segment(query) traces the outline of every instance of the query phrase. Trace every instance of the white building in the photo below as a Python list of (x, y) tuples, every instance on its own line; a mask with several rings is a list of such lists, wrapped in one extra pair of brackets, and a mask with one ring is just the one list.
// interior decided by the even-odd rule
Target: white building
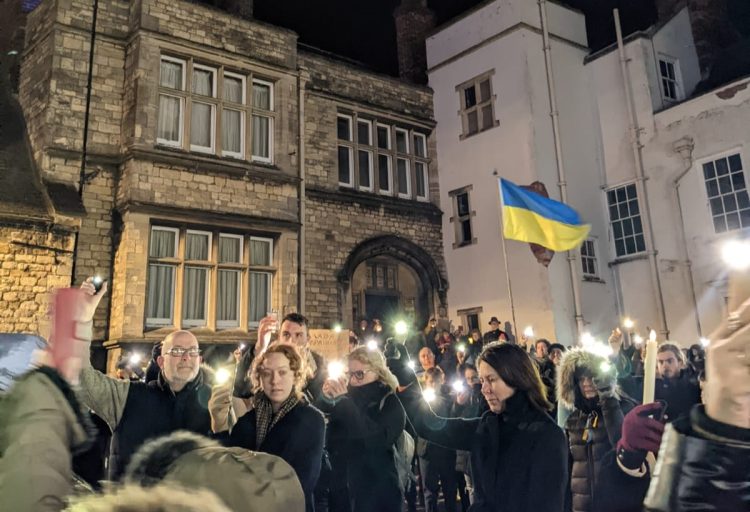
[[(633, 316), (642, 332), (647, 325), (687, 345), (714, 329), (723, 311), (724, 272), (717, 256), (717, 244), (750, 224), (743, 162), (750, 162), (744, 142), (748, 137), (740, 122), (750, 119), (749, 91), (739, 82), (693, 98), (693, 92), (701, 77), (687, 8), (646, 31), (628, 35), (624, 43), (634, 116), (628, 116), (629, 103), (617, 44), (591, 55), (587, 47), (584, 15), (553, 2), (544, 2), (550, 39), (552, 73), (559, 114), (559, 130), (568, 201), (592, 227), (591, 235), (574, 262), (584, 328), (604, 338), (623, 316)], [(523, 186), (541, 180), (554, 200), (560, 197), (539, 4), (528, 0), (497, 0), (483, 4), (438, 30), (426, 40), (429, 82), (434, 91), (438, 157), (441, 162), (440, 184), (445, 253), (449, 280), (450, 318), (466, 326), (476, 322), (483, 331), (491, 316), (511, 320), (501, 240), (500, 206), (496, 174)], [(519, 333), (527, 325), (533, 325), (537, 335), (572, 343), (576, 332), (575, 303), (567, 254), (557, 254), (547, 269), (536, 261), (526, 243), (506, 242)], [(737, 188), (728, 188), (724, 176), (708, 184), (719, 189), (711, 212), (703, 168), (711, 164), (729, 168), (729, 179)], [(643, 179), (639, 180), (631, 127), (638, 127)], [(715, 233), (715, 226), (730, 222), (725, 232)], [(682, 209), (678, 208), (677, 179)]]

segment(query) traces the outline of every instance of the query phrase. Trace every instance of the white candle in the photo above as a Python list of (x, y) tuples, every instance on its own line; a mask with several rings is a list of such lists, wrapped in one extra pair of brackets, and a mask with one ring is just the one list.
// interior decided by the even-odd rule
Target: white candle
[(656, 361), (657, 349), (656, 332), (651, 330), (648, 341), (646, 343), (646, 351), (644, 363), (643, 399), (644, 404), (654, 402), (655, 396)]

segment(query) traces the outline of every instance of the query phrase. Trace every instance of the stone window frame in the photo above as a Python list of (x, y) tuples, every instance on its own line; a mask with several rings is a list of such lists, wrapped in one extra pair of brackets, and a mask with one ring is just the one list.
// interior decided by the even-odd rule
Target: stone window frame
[[(637, 187), (634, 181), (605, 189), (605, 198), (607, 205), (610, 224), (610, 230), (614, 253), (616, 259), (642, 254), (646, 252), (645, 236), (640, 213), (640, 201), (638, 195)], [(632, 238), (633, 247), (632, 251), (628, 246), (628, 238)], [(631, 229), (626, 234), (628, 224)]]
[[(414, 186), (415, 196), (418, 201), (429, 201), (429, 181), (428, 162), (426, 161), (427, 147), (427, 137), (421, 133), (414, 133), (412, 137), (414, 158), (414, 173), (415, 179)], [(418, 186), (420, 174), (421, 173), (424, 187), (424, 195), (420, 195)], [(421, 140), (424, 153), (421, 155), (419, 154), (417, 140)]]
[[(707, 203), (708, 211), (714, 234), (720, 236), (745, 229), (750, 228), (750, 191), (747, 186), (748, 174), (742, 159), (742, 147), (712, 155), (698, 161), (698, 169), (701, 174)], [(730, 228), (730, 219), (736, 215), (736, 222)], [(719, 163), (723, 163), (724, 171), (719, 170)], [(724, 229), (717, 229), (722, 225)], [(743, 213), (745, 218), (743, 223)]]
[[(274, 284), (278, 270), (274, 257), (274, 246), (276, 240), (272, 237), (250, 233), (241, 233), (236, 230), (217, 227), (198, 227), (182, 224), (178, 225), (168, 222), (154, 221), (149, 228), (149, 247), (152, 241), (151, 234), (153, 230), (174, 232), (176, 237), (174, 257), (158, 258), (152, 257), (149, 249), (147, 267), (154, 265), (174, 267), (171, 293), (172, 309), (170, 318), (151, 318), (147, 316), (149, 308), (148, 287), (148, 276), (146, 284), (146, 296), (144, 302), (144, 330), (166, 328), (206, 328), (213, 331), (230, 330), (248, 331), (258, 325), (258, 321), (250, 321), (250, 275), (254, 273), (268, 275), (268, 294), (265, 304), (269, 310), (273, 306)], [(209, 269), (206, 290), (206, 321), (202, 323), (190, 322), (183, 319), (183, 303), (185, 267), (199, 265)], [(217, 321), (218, 293), (218, 278), (219, 270), (236, 270), (240, 272), (239, 297), (238, 305), (239, 313), (237, 322)], [(191, 261), (185, 259), (187, 233), (206, 233), (211, 235), (209, 251), (211, 259), (204, 261)], [(242, 238), (240, 253), (240, 263), (219, 263), (219, 243), (212, 243), (225, 237)], [(268, 243), (268, 260), (272, 265), (252, 264), (251, 244), (254, 240)]]
[[(376, 115), (362, 114), (352, 111), (338, 111), (336, 119), (337, 174), (341, 163), (338, 156), (345, 147), (349, 160), (349, 182), (342, 181), (336, 176), (339, 187), (353, 189), (382, 195), (426, 202), (430, 201), (429, 180), (429, 163), (428, 134), (423, 131)], [(364, 186), (360, 183), (359, 164), (360, 151), (369, 154), (371, 187)], [(424, 168), (425, 196), (416, 197), (416, 170), (420, 165)], [(406, 168), (406, 192), (398, 188), (398, 163), (403, 161)], [(367, 123), (370, 128), (370, 135), (368, 143), (359, 143), (359, 122)], [(414, 155), (412, 142), (415, 136), (424, 138), (424, 155)], [(388, 189), (381, 188), (380, 171), (381, 161), (386, 163), (389, 182)], [(350, 126), (346, 138), (339, 138), (338, 123), (339, 119), (346, 119)], [(387, 142), (381, 147), (378, 133), (381, 128), (387, 128)], [(399, 134), (404, 134), (405, 144), (400, 152), (396, 143)]]
[[(462, 140), (500, 125), (495, 116), (495, 104), (497, 97), (493, 90), (492, 79), (496, 70), (492, 69), (481, 74), (456, 86), (455, 89), (459, 98), (459, 107), (458, 114), (461, 120), (461, 133), (458, 140)], [(489, 89), (487, 98), (477, 98), (477, 91), (481, 92), (481, 85), (486, 81)], [(474, 88), (475, 102), (473, 105), (468, 105), (467, 98), (467, 91)], [(472, 132), (470, 120), (472, 114), (476, 114), (476, 130)], [(489, 114), (490, 120), (488, 124), (483, 122), (486, 114), (483, 109), (489, 107)]]
[[(483, 306), (479, 306), (477, 307), (468, 308), (457, 310), (457, 314), (461, 319), (461, 325), (465, 327), (465, 333), (468, 337), (471, 334), (472, 328), (469, 322), (469, 316), (475, 316), (477, 321), (477, 329), (481, 330), (481, 316), (483, 312)], [(480, 340), (474, 340), (477, 341), (482, 341)]]
[(585, 239), (579, 250), (580, 254), (582, 275), (584, 280), (600, 280), (599, 270), (598, 255), (597, 239), (593, 237)]
[(660, 83), (659, 87), (663, 101), (671, 103), (677, 102), (683, 99), (684, 95), (682, 85), (682, 79), (678, 59), (662, 53), (661, 52), (658, 56), (656, 65)]
[[(464, 187), (450, 191), (448, 194), (451, 200), (453, 211), (453, 215), (449, 218), (449, 222), (453, 224), (454, 228), (454, 242), (451, 246), (455, 249), (471, 245), (477, 244), (477, 239), (474, 235), (473, 218), (476, 217), (476, 211), (471, 208), (472, 203), (470, 195), (473, 189), (473, 185), (469, 185)], [(458, 197), (466, 194), (469, 212), (467, 214), (459, 215)], [(463, 223), (468, 222), (471, 232), (471, 239), (466, 240), (463, 235)]]
[[(159, 58), (159, 72), (161, 72), (161, 61), (167, 61), (180, 64), (182, 68), (182, 79), (181, 88), (177, 89), (164, 86), (158, 81), (158, 96), (168, 96), (180, 99), (179, 122), (179, 137), (177, 141), (163, 139), (156, 135), (156, 145), (174, 148), (192, 152), (261, 163), (274, 164), (274, 135), (278, 111), (275, 104), (275, 82), (250, 72), (219, 64), (215, 64), (190, 56), (180, 56), (169, 53), (162, 53)], [(211, 143), (210, 147), (193, 145), (190, 141), (190, 134), (192, 107), (193, 102), (211, 105)], [(241, 117), (241, 153), (224, 150), (221, 146), (221, 118), (224, 110), (240, 111)], [(268, 138), (268, 158), (254, 154), (252, 122), (255, 115), (269, 119)], [(214, 76), (211, 97), (192, 93), (193, 74), (194, 69), (210, 70)], [(238, 104), (224, 99), (219, 92), (223, 90), (223, 81), (225, 76), (242, 79), (242, 102)], [(252, 92), (255, 84), (269, 87), (269, 110), (258, 108), (252, 105)], [(159, 110), (157, 103), (157, 116)]]

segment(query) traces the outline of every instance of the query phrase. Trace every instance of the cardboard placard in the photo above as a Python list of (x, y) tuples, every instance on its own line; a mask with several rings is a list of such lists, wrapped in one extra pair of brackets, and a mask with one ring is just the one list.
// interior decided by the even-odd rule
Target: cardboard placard
[(345, 358), (349, 351), (349, 334), (347, 330), (343, 330), (338, 333), (333, 330), (327, 329), (310, 329), (308, 332), (308, 340), (310, 349), (322, 355), (328, 361)]

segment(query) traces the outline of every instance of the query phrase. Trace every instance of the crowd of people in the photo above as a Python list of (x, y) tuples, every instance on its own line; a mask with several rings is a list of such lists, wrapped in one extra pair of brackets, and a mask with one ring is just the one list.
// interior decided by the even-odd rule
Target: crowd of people
[[(381, 323), (361, 323), (351, 333), (350, 351), (343, 362), (329, 362), (309, 347), (307, 318), (297, 313), (261, 319), (256, 340), (236, 350), (234, 377), (223, 382), (202, 362), (200, 342), (191, 331), (173, 331), (154, 348), (153, 359), (146, 371), (119, 364), (120, 378), (106, 376), (90, 365), (91, 319), (107, 287), (97, 290), (89, 279), (81, 287), (71, 350), (64, 362), (43, 351), (35, 364), (0, 400), (0, 502), (3, 510), (225, 511), (388, 512), (415, 511), (420, 504), (428, 512), (526, 512), (735, 511), (750, 510), (750, 279), (741, 275), (733, 288), (728, 318), (705, 352), (699, 344), (686, 351), (667, 341), (658, 347), (654, 402), (644, 403), (644, 347), (616, 328), (608, 340), (611, 355), (525, 336), (517, 340), (493, 316), (487, 332), (443, 329), (434, 316), (416, 335), (388, 338)], [(376, 344), (365, 342), (378, 334)]]

